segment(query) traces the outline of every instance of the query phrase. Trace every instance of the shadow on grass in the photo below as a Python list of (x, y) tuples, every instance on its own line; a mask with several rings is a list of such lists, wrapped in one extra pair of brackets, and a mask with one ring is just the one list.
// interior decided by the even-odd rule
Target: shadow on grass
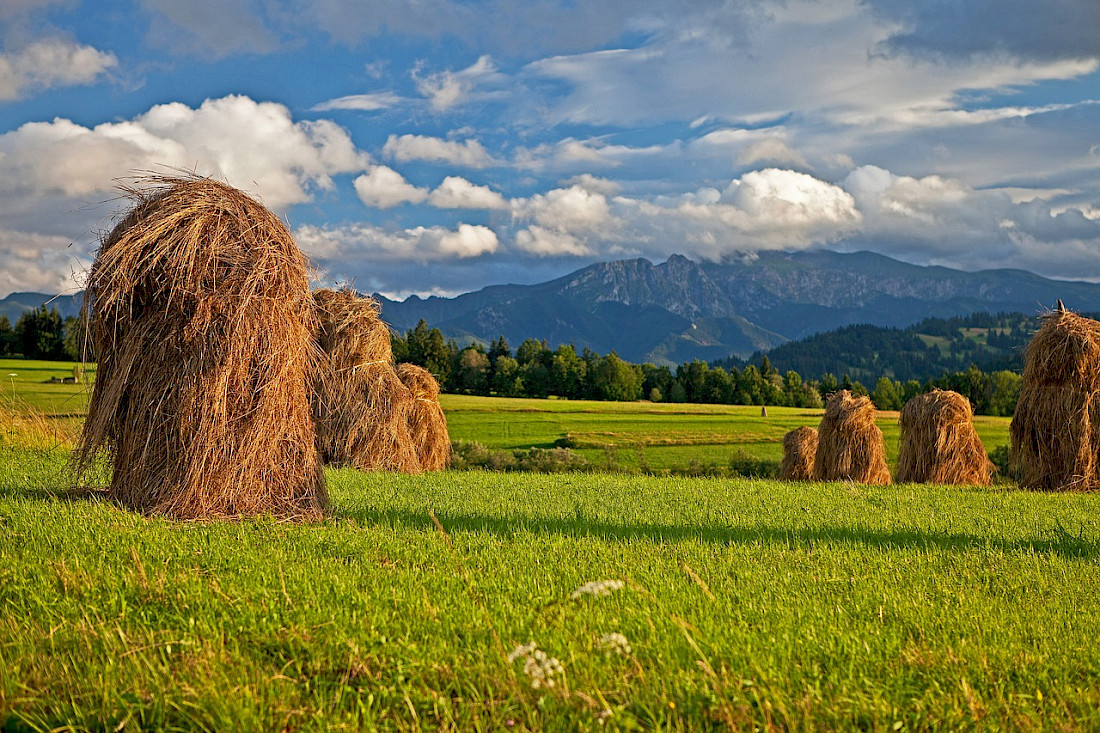
[[(1049, 554), (1077, 558), (1094, 558), (1100, 556), (1100, 541), (1072, 533), (1059, 524), (1035, 538), (1014, 540), (991, 538), (963, 532), (933, 533), (910, 529), (887, 530), (839, 525), (815, 527), (682, 525), (670, 524), (620, 524), (578, 516), (574, 518), (519, 517), (511, 518), (438, 512), (434, 514), (448, 532), (486, 532), (511, 539), (521, 532), (598, 538), (615, 541), (645, 540), (659, 542), (697, 541), (730, 545), (775, 544), (796, 547), (853, 544), (882, 548), (919, 548), (937, 551), (983, 549), (1003, 552)], [(392, 509), (368, 510), (337, 513), (339, 518), (350, 519), (362, 524), (390, 526), (434, 527), (429, 512)]]

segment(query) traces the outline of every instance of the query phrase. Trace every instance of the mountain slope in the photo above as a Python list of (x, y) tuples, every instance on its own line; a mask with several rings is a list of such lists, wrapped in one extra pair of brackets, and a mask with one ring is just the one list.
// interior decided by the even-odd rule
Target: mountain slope
[(0, 300), (0, 315), (7, 316), (12, 326), (14, 327), (22, 313), (27, 310), (36, 309), (44, 304), (49, 308), (56, 308), (63, 318), (79, 315), (82, 301), (82, 294), (53, 296), (41, 293), (27, 292), (16, 292)]
[(552, 346), (566, 341), (604, 353), (614, 350), (628, 360), (674, 365), (696, 358), (713, 361), (733, 354), (744, 359), (754, 352), (854, 323), (901, 328), (930, 317), (948, 318), (981, 311), (1036, 313), (1060, 297), (1074, 310), (1100, 310), (1100, 286), (1091, 283), (1053, 281), (1020, 270), (995, 270), (970, 273), (939, 267), (915, 266), (869, 252), (846, 254), (820, 251), (788, 253), (772, 252), (716, 263), (697, 263), (677, 254), (657, 266), (641, 258), (593, 265), (556, 280), (535, 285), (502, 285), (449, 299), (436, 297), (395, 302), (381, 298), (384, 318), (401, 331), (412, 327), (421, 318), (453, 337), (489, 340), (502, 333), (513, 345), (526, 338), (546, 339)]
[[(613, 350), (629, 361), (676, 365), (696, 358), (713, 362), (733, 355), (742, 359), (792, 340), (854, 324), (903, 328), (929, 317), (951, 318), (981, 311), (1034, 314), (1061, 298), (1076, 311), (1100, 311), (1100, 284), (1054, 281), (1020, 270), (994, 270), (970, 273), (945, 268), (910, 265), (878, 254), (815, 252), (765, 252), (715, 263), (694, 261), (676, 254), (660, 265), (641, 258), (595, 264), (551, 281), (532, 285), (497, 285), (453, 298), (410, 298), (398, 303), (376, 295), (383, 307), (383, 317), (399, 332), (413, 328), (420, 319), (461, 341), (489, 341), (502, 334), (514, 347), (527, 338), (545, 339), (552, 347), (564, 342), (605, 354)], [(0, 312), (8, 312), (13, 325), (21, 311), (48, 300), (44, 294), (17, 293), (0, 301)], [(52, 302), (67, 316), (79, 310), (79, 296), (64, 296)]]

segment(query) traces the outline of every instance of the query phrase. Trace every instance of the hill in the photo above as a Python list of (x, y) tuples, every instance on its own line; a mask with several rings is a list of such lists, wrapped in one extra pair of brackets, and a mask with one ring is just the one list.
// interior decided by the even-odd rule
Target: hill
[[(566, 342), (604, 354), (614, 351), (628, 361), (672, 366), (696, 359), (712, 361), (773, 350), (786, 342), (856, 324), (903, 329), (928, 318), (950, 318), (979, 312), (1036, 314), (1059, 298), (1076, 311), (1100, 311), (1100, 284), (1056, 281), (1018, 270), (965, 271), (912, 265), (870, 252), (847, 253), (815, 252), (766, 252), (714, 262), (695, 262), (677, 254), (658, 264), (639, 258), (595, 264), (549, 282), (530, 285), (496, 285), (452, 298), (411, 296), (402, 302), (375, 295), (383, 306), (383, 316), (397, 331), (406, 331), (423, 319), (452, 339), (487, 343), (501, 334), (514, 345), (528, 338), (546, 340), (552, 346)], [(0, 300), (0, 310), (14, 323), (22, 311), (52, 299), (44, 294), (17, 293)], [(51, 302), (65, 317), (79, 312), (80, 295), (55, 297)]]
[(969, 273), (947, 268), (910, 265), (871, 252), (847, 253), (821, 252), (767, 252), (717, 263), (695, 262), (677, 254), (657, 266), (643, 258), (596, 264), (549, 282), (533, 285), (500, 285), (452, 298), (412, 296), (401, 303), (376, 295), (383, 305), (383, 317), (400, 331), (413, 327), (422, 317), (449, 337), (487, 341), (501, 334), (515, 344), (527, 338), (543, 339), (551, 344), (570, 343), (604, 353), (614, 350), (628, 361), (673, 365), (696, 359), (712, 361), (733, 355), (743, 358), (807, 336), (855, 324), (903, 328), (930, 317), (949, 318), (982, 311), (1036, 313), (1060, 297), (1074, 310), (1100, 310), (1100, 284), (1054, 281), (1020, 270), (994, 270)]
[(36, 309), (45, 303), (48, 308), (57, 308), (62, 318), (79, 315), (82, 302), (82, 294), (53, 296), (48, 294), (32, 292), (15, 292), (0, 300), (0, 316), (7, 316), (13, 327), (24, 311)]
[[(903, 329), (864, 325), (849, 326), (786, 343), (766, 353), (769, 364), (781, 372), (792, 370), (807, 378), (815, 378), (827, 372), (839, 376), (847, 374), (853, 379), (871, 383), (883, 375), (902, 381), (913, 379), (923, 381), (976, 366), (986, 372), (1005, 370), (1022, 371), (1024, 350), (1039, 325), (1037, 317), (1020, 313), (999, 313), (994, 315), (982, 312), (948, 319), (930, 318)], [(718, 366), (743, 368), (749, 362), (761, 367), (765, 353), (757, 352), (748, 361), (735, 357), (715, 362)]]

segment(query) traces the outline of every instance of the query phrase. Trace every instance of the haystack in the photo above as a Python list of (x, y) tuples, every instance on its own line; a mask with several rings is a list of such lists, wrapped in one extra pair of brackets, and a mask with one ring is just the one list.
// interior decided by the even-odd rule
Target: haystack
[(818, 431), (811, 427), (804, 426), (788, 432), (783, 437), (783, 458), (780, 465), (779, 478), (784, 480), (797, 481), (808, 481), (813, 479), (815, 457), (818, 444)]
[(154, 177), (125, 190), (135, 208), (103, 239), (88, 280), (90, 341), (98, 360), (97, 376), (74, 462), (78, 474), (91, 466), (101, 449), (109, 455), (112, 472), (109, 493), (119, 502), (142, 511), (186, 520), (267, 513), (286, 517), (317, 518), (326, 510), (328, 499), (314, 441), (306, 374), (314, 357), (311, 335), (313, 319), (305, 259), (281, 221), (256, 201), (228, 185), (207, 179)]
[(348, 465), (363, 470), (385, 470), (417, 474), (421, 467), (410, 431), (410, 421), (415, 403), (412, 393), (402, 382), (394, 368), (389, 329), (379, 318), (378, 305), (373, 299), (361, 297), (349, 290), (319, 290), (313, 296), (318, 328), (315, 339), (324, 355), (314, 376), (314, 417), (317, 428), (317, 444), (324, 460), (333, 465)]
[(409, 416), (410, 435), (422, 469), (432, 471), (446, 469), (451, 457), (451, 445), (445, 416), (438, 400), (439, 392), (439, 384), (433, 375), (424, 368), (411, 364), (399, 364), (397, 368), (397, 375), (409, 390), (414, 400)]
[(989, 485), (992, 465), (973, 424), (973, 411), (968, 399), (957, 392), (936, 389), (931, 392), (913, 397), (903, 407), (899, 419), (900, 437), (896, 480), (900, 483), (924, 483), (970, 485)]
[(818, 429), (818, 445), (814, 463), (814, 480), (848, 480), (861, 483), (888, 484), (892, 480), (885, 459), (885, 450), (882, 432), (875, 423), (876, 410), (870, 399), (864, 396), (854, 396), (847, 390), (840, 390), (832, 395), (827, 402), (826, 410)]
[(1011, 451), (1021, 487), (1052, 491), (1091, 490), (1100, 487), (1100, 340), (1100, 323), (1060, 309), (1044, 317), (1041, 327), (1027, 347), (1021, 392), (1010, 427)]

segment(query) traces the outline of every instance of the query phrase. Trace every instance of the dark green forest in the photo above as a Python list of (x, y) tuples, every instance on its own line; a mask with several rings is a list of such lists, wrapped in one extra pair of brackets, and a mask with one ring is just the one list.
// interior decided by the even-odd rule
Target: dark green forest
[(842, 388), (871, 396), (879, 409), (900, 409), (907, 399), (935, 387), (954, 390), (968, 397), (978, 414), (1011, 415), (1019, 394), (1023, 350), (1037, 326), (1035, 319), (1018, 314), (980, 314), (966, 318), (930, 319), (909, 329), (855, 326), (793, 342), (744, 362), (734, 359), (712, 364), (697, 360), (672, 369), (647, 363), (639, 365), (625, 362), (613, 352), (605, 356), (566, 344), (552, 348), (544, 341), (526, 340), (513, 351), (502, 336), (492, 341), (488, 348), (476, 343), (461, 348), (424, 322), (393, 339), (395, 359), (422, 365), (437, 376), (444, 391), (469, 394), (543, 398), (552, 395), (569, 399), (628, 400), (821, 408), (823, 396)]

